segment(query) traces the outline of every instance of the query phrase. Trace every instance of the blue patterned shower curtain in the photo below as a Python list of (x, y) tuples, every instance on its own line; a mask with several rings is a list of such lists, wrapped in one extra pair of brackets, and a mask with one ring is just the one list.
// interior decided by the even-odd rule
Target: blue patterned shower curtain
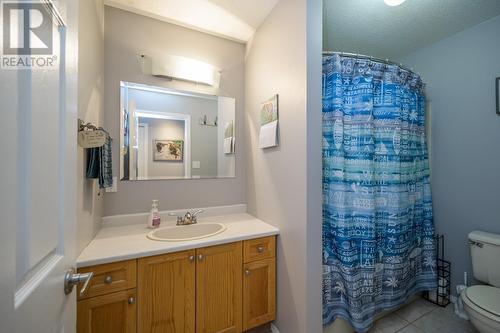
[(323, 57), (323, 321), (326, 326), (339, 316), (350, 322), (357, 332), (365, 332), (372, 326), (374, 313), (399, 306), (417, 292), (437, 288), (436, 261), (432, 207), (425, 130), (425, 99), (422, 81), (418, 75), (394, 65), (388, 65), (367, 59), (332, 55)]

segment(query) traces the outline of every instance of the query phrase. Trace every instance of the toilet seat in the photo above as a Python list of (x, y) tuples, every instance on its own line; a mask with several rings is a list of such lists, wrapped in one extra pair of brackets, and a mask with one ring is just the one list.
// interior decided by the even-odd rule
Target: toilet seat
[(490, 286), (482, 285), (475, 285), (467, 288), (463, 294), (463, 299), (467, 304), (470, 307), (481, 314), (496, 322), (500, 322), (500, 288)]

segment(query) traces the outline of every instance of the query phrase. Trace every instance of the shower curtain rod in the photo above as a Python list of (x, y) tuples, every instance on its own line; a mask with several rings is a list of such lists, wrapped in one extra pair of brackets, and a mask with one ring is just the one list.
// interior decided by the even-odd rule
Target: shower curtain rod
[(346, 52), (334, 51), (323, 51), (323, 55), (330, 55), (337, 54), (341, 56), (345, 56), (357, 58), (363, 58), (367, 59), (384, 63), (390, 65), (395, 65), (400, 67), (403, 69), (411, 72), (420, 75), (420, 74), (416, 72), (411, 68), (407, 67), (400, 63), (377, 57), (360, 54)]

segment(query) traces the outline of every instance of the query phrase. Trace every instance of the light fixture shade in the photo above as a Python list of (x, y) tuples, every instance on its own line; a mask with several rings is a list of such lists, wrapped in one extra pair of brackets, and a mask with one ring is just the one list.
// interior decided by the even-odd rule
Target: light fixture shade
[(193, 59), (179, 56), (168, 55), (156, 58), (152, 58), (151, 69), (151, 74), (155, 76), (159, 76), (205, 84), (211, 86), (218, 87), (220, 79), (220, 74), (218, 69), (207, 63)]
[(407, 0), (384, 0), (385, 4), (389, 6), (398, 6), (405, 2)]

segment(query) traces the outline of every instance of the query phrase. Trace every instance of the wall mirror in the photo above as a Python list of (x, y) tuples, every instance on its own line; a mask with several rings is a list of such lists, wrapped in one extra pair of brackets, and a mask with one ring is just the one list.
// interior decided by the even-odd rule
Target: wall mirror
[(120, 82), (121, 102), (120, 165), (121, 180), (187, 179), (206, 178), (226, 178), (235, 176), (235, 98), (182, 91), (127, 82)]

